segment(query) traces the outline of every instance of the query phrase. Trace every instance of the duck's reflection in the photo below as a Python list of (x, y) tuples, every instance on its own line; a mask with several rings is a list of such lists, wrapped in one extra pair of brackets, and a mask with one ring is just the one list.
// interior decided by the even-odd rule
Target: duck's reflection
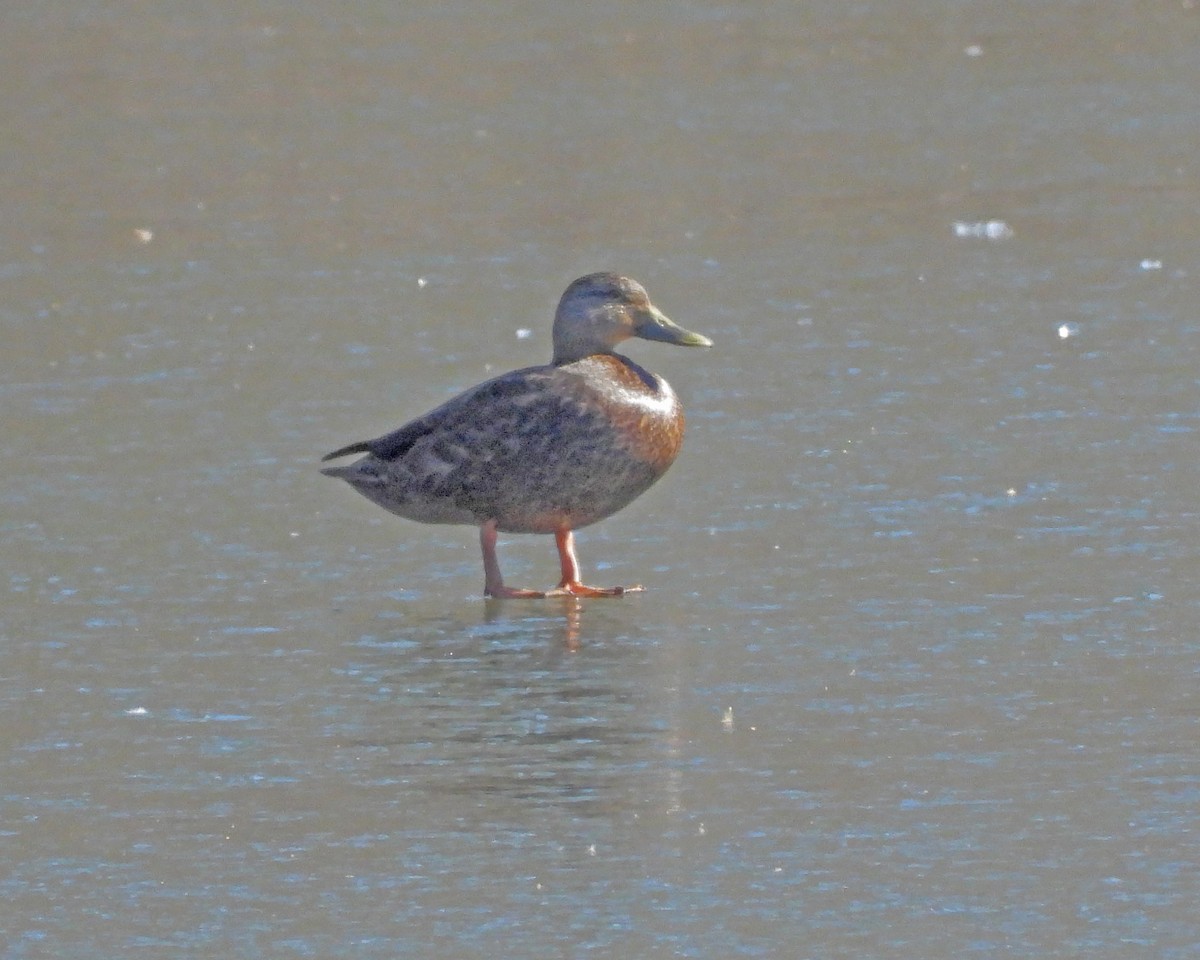
[(658, 640), (643, 629), (626, 605), (569, 598), (547, 602), (493, 601), (472, 624), (440, 617), (409, 629), (393, 643), (360, 644), (370, 662), (350, 672), (376, 684), (360, 732), (372, 749), (367, 755), (385, 766), (367, 774), (418, 789), (487, 802), (499, 813), (509, 804), (568, 805), (577, 813), (593, 813), (630, 806), (678, 810), (679, 679)]
[[(581, 598), (567, 596), (546, 601), (547, 605), (561, 615), (560, 622), (561, 629), (556, 639), (563, 649), (573, 652), (578, 651), (581, 642), (584, 602)], [(529, 609), (527, 604), (511, 603), (503, 599), (488, 598), (485, 602), (484, 622), (491, 624), (502, 623), (514, 615), (519, 616), (522, 607)]]

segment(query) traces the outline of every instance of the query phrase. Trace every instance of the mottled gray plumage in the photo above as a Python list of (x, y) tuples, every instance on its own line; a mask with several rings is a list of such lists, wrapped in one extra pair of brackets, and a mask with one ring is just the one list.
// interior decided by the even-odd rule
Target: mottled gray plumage
[(369, 499), (393, 513), (419, 522), (475, 524), (482, 528), (488, 595), (541, 597), (541, 593), (504, 588), (494, 554), (495, 532), (552, 533), (557, 536), (564, 575), (558, 592), (594, 595), (624, 592), (623, 587), (602, 591), (578, 583), (570, 532), (607, 517), (632, 501), (665, 473), (681, 447), (684, 419), (678, 400), (667, 382), (613, 351), (616, 344), (632, 336), (697, 347), (711, 345), (708, 339), (679, 328), (654, 307), (639, 284), (613, 274), (593, 274), (575, 281), (564, 294), (555, 317), (553, 363), (510, 372), (472, 388), (388, 435), (344, 447), (326, 456), (326, 460), (357, 453), (367, 455), (347, 466), (325, 468), (322, 473), (345, 480)]

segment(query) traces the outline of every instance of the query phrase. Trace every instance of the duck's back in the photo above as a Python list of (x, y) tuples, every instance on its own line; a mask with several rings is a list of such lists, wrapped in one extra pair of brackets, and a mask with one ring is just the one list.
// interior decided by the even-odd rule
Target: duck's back
[(480, 524), (493, 518), (504, 531), (549, 533), (561, 528), (576, 529), (607, 517), (632, 501), (664, 474), (679, 453), (685, 421), (676, 396), (667, 382), (620, 355), (602, 353), (559, 366), (531, 367), (480, 384), (393, 433), (360, 446), (370, 455), (348, 466), (326, 471), (345, 479), (372, 501), (402, 516), (423, 522)]

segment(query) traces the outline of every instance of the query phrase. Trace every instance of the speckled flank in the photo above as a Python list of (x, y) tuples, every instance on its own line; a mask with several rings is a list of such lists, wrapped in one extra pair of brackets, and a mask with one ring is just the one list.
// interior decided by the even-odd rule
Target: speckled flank
[(512, 372), (465, 392), (423, 418), (368, 444), (368, 456), (346, 467), (329, 468), (324, 472), (345, 479), (368, 499), (399, 515), (420, 522), (481, 524), (491, 518), (506, 532), (551, 533), (560, 528), (576, 529), (606, 518), (632, 501), (665, 473), (681, 448), (684, 423), (683, 412), (669, 384), (624, 357), (607, 355), (586, 358), (560, 367), (536, 367)]

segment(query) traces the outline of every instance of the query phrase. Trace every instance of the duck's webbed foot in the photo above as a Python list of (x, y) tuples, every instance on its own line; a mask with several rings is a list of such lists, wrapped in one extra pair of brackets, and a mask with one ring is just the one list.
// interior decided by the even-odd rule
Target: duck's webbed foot
[(583, 584), (578, 581), (564, 581), (552, 590), (545, 592), (544, 596), (549, 597), (567, 596), (578, 597), (618, 597), (628, 593), (640, 592), (644, 591), (644, 587), (640, 585), (605, 587), (594, 587)]
[(606, 587), (602, 588), (585, 585), (580, 581), (579, 566), (575, 551), (573, 534), (572, 530), (560, 530), (556, 532), (556, 545), (559, 553), (562, 578), (556, 588), (547, 592), (546, 596), (601, 597), (618, 597), (627, 593), (640, 592), (644, 589), (641, 585)]

